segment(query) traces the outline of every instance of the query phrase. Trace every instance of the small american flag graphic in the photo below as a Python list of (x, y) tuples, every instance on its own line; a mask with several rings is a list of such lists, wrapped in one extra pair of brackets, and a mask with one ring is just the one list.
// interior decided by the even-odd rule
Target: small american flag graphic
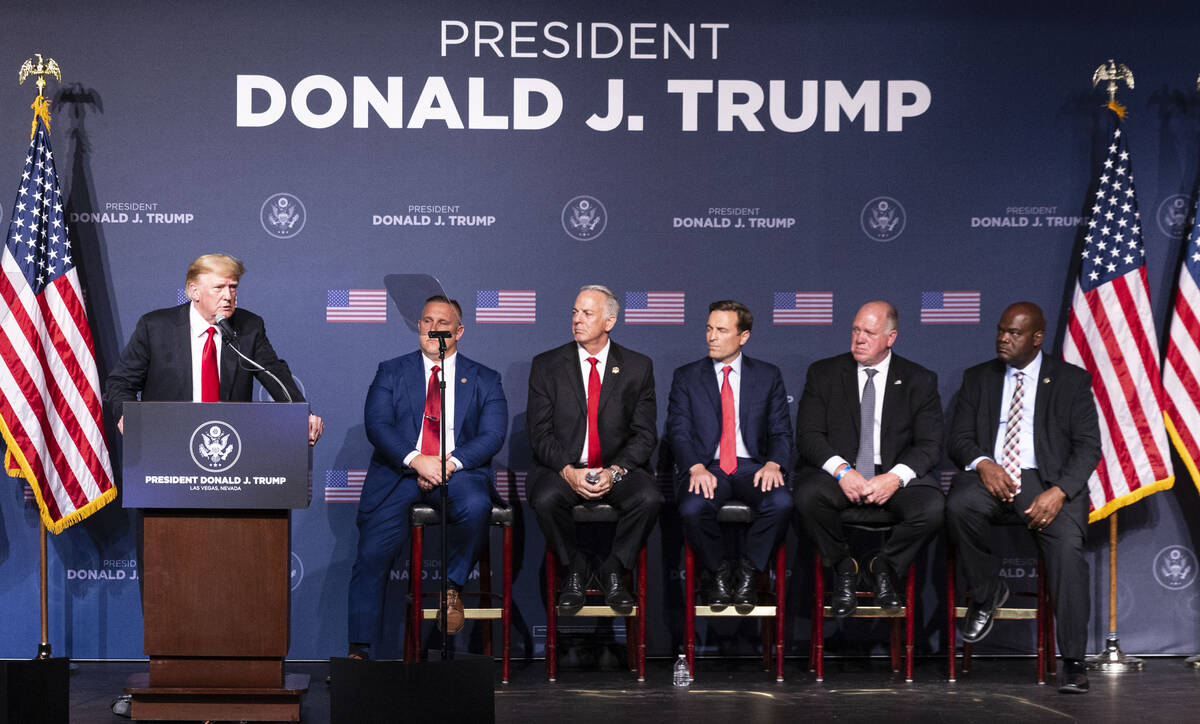
[(626, 293), (625, 324), (683, 324), (685, 316), (685, 292), (677, 291), (631, 291)]
[(921, 294), (920, 324), (978, 324), (980, 320), (980, 291), (926, 291)]
[(833, 292), (784, 291), (774, 293), (773, 314), (773, 325), (831, 325), (833, 321)]
[(363, 484), (367, 470), (358, 469), (335, 469), (326, 471), (325, 490), (325, 503), (358, 503), (360, 498)]
[(507, 323), (532, 324), (536, 322), (536, 290), (478, 290), (476, 298), (476, 323)]
[(387, 321), (386, 290), (378, 289), (332, 289), (327, 291), (326, 322), (331, 323), (383, 323)]
[(503, 469), (495, 471), (497, 491), (505, 498), (511, 502), (516, 501), (527, 502), (526, 480), (528, 471)]

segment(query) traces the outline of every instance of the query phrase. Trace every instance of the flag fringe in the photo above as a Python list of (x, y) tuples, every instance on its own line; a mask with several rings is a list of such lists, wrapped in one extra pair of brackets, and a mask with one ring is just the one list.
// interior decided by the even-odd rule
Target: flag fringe
[(57, 535), (72, 525), (90, 516), (116, 497), (117, 489), (115, 485), (84, 506), (75, 510), (58, 521), (54, 521), (50, 516), (42, 495), (42, 491), (35, 475), (11, 434), (7, 422), (0, 416), (0, 430), (6, 446), (5, 459), (5, 470), (10, 477), (24, 479), (34, 492), (41, 519), (47, 530)]
[(1176, 477), (1173, 475), (1151, 484), (1142, 486), (1137, 489), (1123, 496), (1114, 499), (1101, 508), (1089, 513), (1088, 522), (1093, 523), (1103, 519), (1121, 508), (1132, 504), (1154, 493), (1172, 488)]
[(1200, 490), (1200, 474), (1197, 470), (1196, 464), (1173, 423), (1168, 413), (1164, 412), (1164, 419), (1167, 430), (1174, 447), (1185, 465), (1192, 479), (1198, 490)]

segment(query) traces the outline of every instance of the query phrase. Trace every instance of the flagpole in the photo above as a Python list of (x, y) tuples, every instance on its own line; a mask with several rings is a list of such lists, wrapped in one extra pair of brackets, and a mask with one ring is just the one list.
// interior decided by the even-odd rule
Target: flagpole
[(1086, 660), (1088, 668), (1107, 673), (1124, 673), (1132, 671), (1140, 671), (1143, 667), (1143, 659), (1125, 654), (1121, 649), (1117, 629), (1117, 561), (1118, 539), (1118, 514), (1114, 511), (1109, 518), (1109, 632), (1106, 638), (1105, 651)]
[(40, 640), (37, 652), (37, 659), (48, 659), (52, 657), (49, 639), (48, 622), (48, 578), (47, 547), (48, 532), (44, 522), (40, 521), (39, 515), (40, 547)]

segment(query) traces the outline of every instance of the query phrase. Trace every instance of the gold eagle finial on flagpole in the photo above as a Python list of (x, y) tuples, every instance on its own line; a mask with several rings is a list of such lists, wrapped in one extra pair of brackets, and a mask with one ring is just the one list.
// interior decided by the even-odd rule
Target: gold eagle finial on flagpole
[(1113, 59), (1109, 59), (1106, 64), (1102, 63), (1093, 73), (1093, 87), (1097, 86), (1102, 80), (1107, 82), (1106, 88), (1109, 98), (1107, 107), (1115, 112), (1121, 118), (1125, 117), (1126, 107), (1116, 102), (1116, 94), (1119, 81), (1124, 81), (1129, 89), (1134, 89), (1134, 77), (1132, 71), (1124, 64), (1116, 64)]
[(37, 60), (36, 65), (31, 58), (24, 61), (18, 73), (19, 84), (23, 84), (26, 79), (31, 75), (37, 76), (38, 95), (31, 106), (34, 111), (34, 118), (31, 128), (31, 140), (36, 132), (37, 119), (42, 117), (48, 132), (50, 128), (49, 102), (44, 96), (44, 88), (46, 84), (45, 76), (51, 75), (61, 84), (61, 71), (56, 61), (52, 58), (43, 59), (42, 53), (34, 53)]

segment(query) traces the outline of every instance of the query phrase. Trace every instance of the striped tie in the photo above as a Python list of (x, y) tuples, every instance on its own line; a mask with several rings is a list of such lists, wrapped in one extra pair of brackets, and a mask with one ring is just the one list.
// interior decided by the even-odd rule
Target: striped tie
[(1020, 492), (1020, 480), (1021, 472), (1019, 439), (1022, 419), (1023, 393), (1023, 373), (1018, 370), (1015, 374), (1015, 383), (1009, 409), (1004, 441), (1003, 454), (1003, 468), (1017, 485), (1017, 492)]

